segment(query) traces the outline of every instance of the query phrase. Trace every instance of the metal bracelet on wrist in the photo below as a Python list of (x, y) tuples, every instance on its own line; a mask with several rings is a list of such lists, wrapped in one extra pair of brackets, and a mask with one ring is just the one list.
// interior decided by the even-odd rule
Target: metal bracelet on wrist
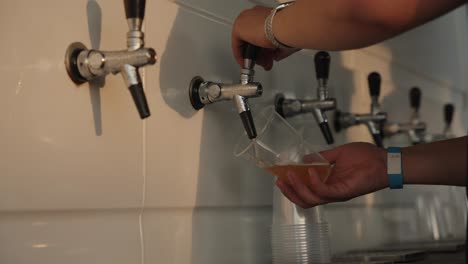
[(266, 37), (275, 47), (283, 49), (296, 49), (294, 48), (286, 45), (280, 42), (275, 38), (273, 30), (273, 20), (277, 12), (278, 12), (285, 8), (294, 3), (294, 1), (283, 3), (282, 3), (272, 10), (269, 16), (265, 19), (264, 29)]

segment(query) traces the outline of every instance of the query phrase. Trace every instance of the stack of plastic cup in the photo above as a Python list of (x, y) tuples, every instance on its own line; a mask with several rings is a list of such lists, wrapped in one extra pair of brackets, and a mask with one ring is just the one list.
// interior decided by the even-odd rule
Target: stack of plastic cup
[(317, 207), (309, 209), (303, 209), (295, 205), (288, 200), (276, 189), (274, 192), (274, 208), (273, 223), (271, 229), (271, 240), (273, 260), (274, 264), (330, 263), (330, 250), (329, 227), (322, 214), (321, 208)]

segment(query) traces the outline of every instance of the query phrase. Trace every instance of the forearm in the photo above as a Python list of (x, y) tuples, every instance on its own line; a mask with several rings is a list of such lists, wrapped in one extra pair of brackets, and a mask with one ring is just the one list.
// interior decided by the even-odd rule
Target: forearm
[(446, 185), (465, 186), (466, 184), (468, 156), (467, 158), (468, 140), (468, 136), (432, 143), (413, 146), (402, 149), (403, 176), (405, 184), (425, 184)]
[(275, 35), (278, 40), (290, 46), (299, 48), (333, 50), (340, 50), (360, 48), (385, 40), (416, 26), (420, 25), (457, 7), (466, 2), (466, 0), (390, 0), (326, 0), (297, 0), (294, 4), (276, 14), (273, 26)]

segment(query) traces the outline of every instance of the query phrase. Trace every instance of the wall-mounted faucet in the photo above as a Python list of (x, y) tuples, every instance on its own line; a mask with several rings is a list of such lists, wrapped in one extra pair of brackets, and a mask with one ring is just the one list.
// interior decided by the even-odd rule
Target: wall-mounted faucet
[(443, 132), (444, 138), (445, 139), (449, 139), (454, 137), (454, 135), (452, 129), (452, 125), (455, 108), (453, 104), (452, 104), (449, 103), (444, 105), (444, 115), (445, 127)]
[(340, 132), (342, 130), (356, 125), (365, 124), (372, 136), (375, 143), (378, 147), (383, 147), (383, 139), (382, 135), (383, 133), (382, 129), (385, 122), (387, 118), (387, 114), (381, 111), (379, 102), (379, 98), (381, 87), (381, 78), (380, 74), (376, 72), (373, 72), (368, 75), (368, 81), (369, 91), (371, 98), (371, 108), (369, 114), (356, 114), (345, 112), (335, 111), (334, 126), (336, 132)]
[(327, 52), (321, 51), (316, 53), (314, 58), (316, 75), (318, 82), (317, 95), (317, 99), (286, 99), (283, 94), (277, 94), (275, 100), (275, 107), (277, 112), (282, 116), (286, 118), (305, 113), (312, 113), (320, 127), (322, 133), (328, 145), (334, 143), (334, 139), (328, 124), (328, 119), (325, 112), (333, 110), (336, 108), (336, 100), (333, 98), (329, 98), (327, 83), (329, 75), (330, 60), (330, 56)]
[(89, 49), (83, 44), (79, 42), (72, 43), (67, 49), (65, 59), (65, 64), (69, 77), (77, 84), (81, 84), (106, 75), (110, 73), (116, 74), (121, 73), (126, 84), (130, 91), (140, 116), (143, 119), (150, 116), (149, 109), (138, 69), (148, 64), (152, 65), (156, 63), (156, 53), (154, 49), (150, 48), (144, 48), (144, 34), (142, 30), (146, 0), (124, 0), (125, 11), (129, 30), (127, 34), (127, 50), (117, 51), (104, 51)]
[(390, 137), (394, 135), (402, 133), (406, 133), (413, 144), (419, 144), (425, 142), (426, 124), (420, 120), (419, 112), (421, 100), (421, 90), (417, 87), (413, 87), (410, 91), (409, 95), (411, 107), (413, 110), (409, 123), (386, 123), (384, 127), (384, 137)]
[(444, 105), (443, 112), (444, 121), (445, 125), (443, 132), (440, 134), (430, 135), (426, 135), (426, 142), (430, 142), (444, 140), (449, 139), (454, 137), (454, 135), (452, 131), (452, 124), (455, 108), (453, 104), (448, 103)]
[(193, 77), (189, 87), (189, 95), (190, 101), (194, 109), (198, 110), (204, 107), (205, 105), (215, 103), (221, 101), (230, 100), (234, 101), (237, 110), (239, 114), (246, 132), (249, 138), (252, 139), (256, 138), (257, 134), (255, 126), (248, 101), (248, 98), (257, 97), (261, 96), (263, 92), (262, 84), (253, 81), (255, 73), (254, 69), (256, 56), (259, 51), (259, 48), (253, 45), (246, 43), (243, 50), (244, 63), (240, 75), (240, 83), (232, 84), (228, 84), (216, 82), (206, 81), (200, 76)]

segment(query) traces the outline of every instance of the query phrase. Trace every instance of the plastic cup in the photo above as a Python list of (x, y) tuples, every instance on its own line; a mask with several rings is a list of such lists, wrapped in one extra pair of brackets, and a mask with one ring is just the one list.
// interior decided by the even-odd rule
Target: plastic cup
[[(330, 172), (330, 164), (318, 153), (314, 151), (314, 147), (306, 141), (303, 138), (289, 123), (276, 112), (273, 106), (269, 106), (258, 112), (254, 117), (255, 124), (258, 129), (257, 138), (253, 140), (249, 140), (245, 132), (240, 136), (235, 147), (234, 152), (234, 156), (244, 158), (253, 162), (258, 166), (266, 170), (271, 174), (287, 181), (287, 172), (291, 170), (301, 177), (301, 179), (305, 184), (309, 185), (308, 169), (312, 167), (316, 169), (322, 181), (325, 182)], [(306, 154), (308, 158), (308, 163), (303, 161)]]

